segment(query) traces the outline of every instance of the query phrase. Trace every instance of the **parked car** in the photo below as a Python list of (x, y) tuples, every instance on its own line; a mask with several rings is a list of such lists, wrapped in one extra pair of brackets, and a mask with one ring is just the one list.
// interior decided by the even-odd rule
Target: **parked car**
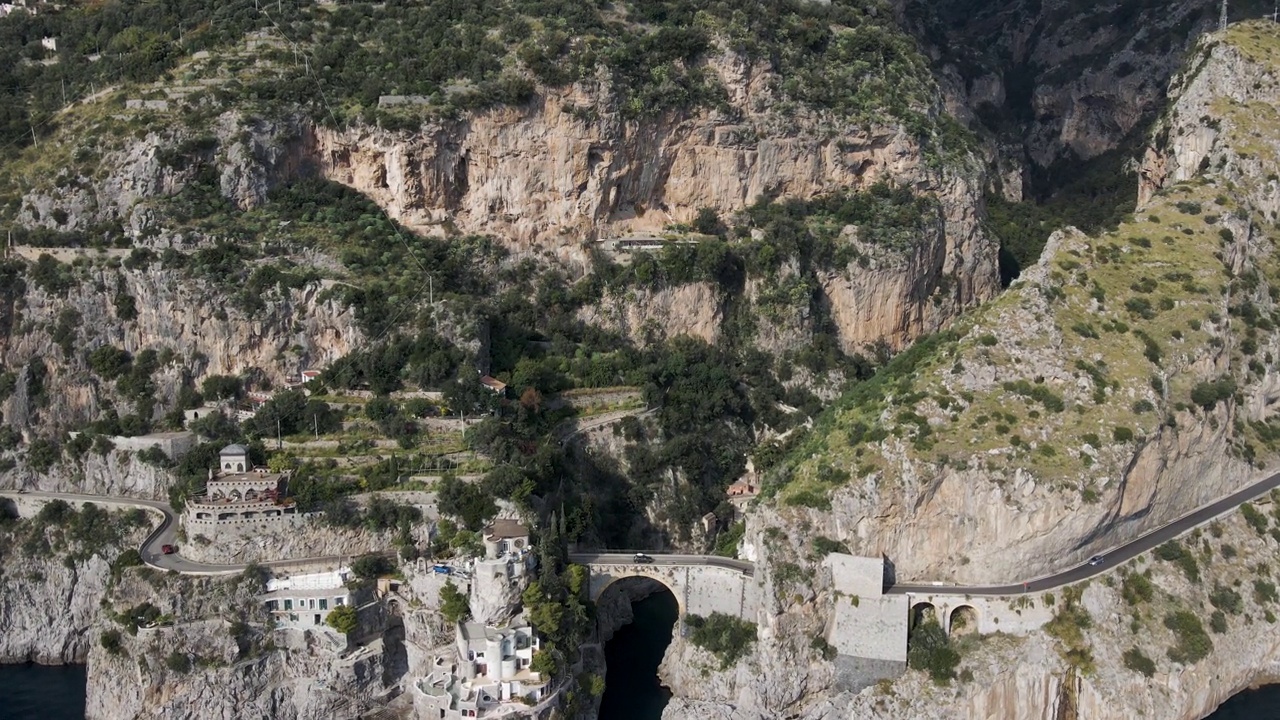
[(447, 575), (452, 574), (452, 568), (447, 565), (437, 564), (433, 566), (433, 572), (437, 574), (445, 574)]
[(1095, 555), (1088, 560), (1088, 565), (1094, 566), (1101, 565), (1104, 561), (1104, 555)]
[(169, 544), (164, 544), (161, 549), (163, 554), (168, 555), (176, 553), (177, 549), (175, 545)]
[(634, 563), (650, 563), (654, 562), (653, 557), (643, 553), (636, 553), (633, 558)]

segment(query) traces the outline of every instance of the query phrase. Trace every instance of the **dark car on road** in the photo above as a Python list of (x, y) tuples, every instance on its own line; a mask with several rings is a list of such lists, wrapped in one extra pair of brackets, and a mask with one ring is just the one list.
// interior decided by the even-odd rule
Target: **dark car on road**
[(161, 549), (162, 553), (166, 555), (175, 554), (177, 550), (176, 546), (171, 544), (164, 544)]
[(653, 557), (643, 553), (636, 553), (633, 558), (634, 563), (650, 563), (654, 562)]
[(1105, 559), (1103, 555), (1095, 555), (1088, 560), (1088, 564), (1092, 566), (1097, 566), (1103, 564)]

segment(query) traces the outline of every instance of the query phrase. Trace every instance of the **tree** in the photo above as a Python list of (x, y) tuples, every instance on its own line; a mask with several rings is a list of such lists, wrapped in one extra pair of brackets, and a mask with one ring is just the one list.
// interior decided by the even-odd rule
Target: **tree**
[(955, 669), (960, 661), (960, 656), (950, 645), (949, 641), (941, 627), (935, 620), (929, 619), (919, 623), (910, 633), (908, 643), (908, 667), (926, 671), (937, 685), (945, 685), (956, 676)]
[(461, 519), (465, 527), (472, 531), (478, 531), (486, 520), (496, 514), (497, 507), (492, 498), (483, 492), (474, 484), (465, 482), (452, 475), (446, 475), (438, 488), (439, 508), (441, 512)]
[(242, 379), (237, 376), (221, 375), (214, 375), (206, 378), (203, 382), (201, 388), (201, 394), (206, 398), (216, 400), (234, 400), (242, 397), (244, 391)]
[(211, 412), (192, 421), (188, 427), (191, 431), (213, 443), (222, 445), (240, 440), (242, 436), (240, 426), (235, 420), (220, 412)]
[(546, 643), (541, 651), (534, 654), (530, 664), (530, 669), (534, 672), (539, 673), (542, 677), (547, 678), (555, 676), (559, 669), (559, 663), (556, 656), (557, 652), (554, 643)]
[(356, 610), (353, 606), (347, 605), (343, 605), (335, 608), (329, 612), (325, 619), (325, 623), (343, 635), (347, 635), (354, 631), (358, 625), (358, 619)]
[(441, 605), (440, 612), (448, 624), (457, 624), (470, 616), (470, 608), (467, 596), (458, 590), (452, 581), (447, 581), (440, 591)]
[(356, 576), (363, 579), (375, 579), (390, 572), (394, 569), (390, 561), (385, 556), (374, 554), (367, 554), (359, 557), (351, 563), (351, 569)]

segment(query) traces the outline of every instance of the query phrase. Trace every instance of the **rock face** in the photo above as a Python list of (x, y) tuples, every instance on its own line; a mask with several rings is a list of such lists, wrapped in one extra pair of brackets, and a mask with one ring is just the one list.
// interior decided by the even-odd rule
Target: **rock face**
[(25, 554), (6, 555), (4, 580), (0, 587), (0, 663), (76, 664), (85, 662), (95, 640), (88, 631), (101, 613), (100, 601), (106, 591), (110, 573), (110, 563), (99, 554), (66, 565), (57, 558), (32, 557)]
[(44, 492), (92, 494), (121, 497), (135, 497), (147, 499), (166, 499), (171, 477), (167, 471), (139, 460), (130, 452), (114, 451), (103, 455), (90, 452), (79, 461), (60, 464), (45, 473), (37, 473), (26, 467), (20, 467), (8, 473), (0, 473), (0, 485)]
[[(699, 653), (676, 643), (664, 666), (679, 693), (664, 717), (931, 718), (1201, 718), (1233, 693), (1276, 674), (1280, 647), (1268, 630), (1277, 613), (1273, 498), (1181, 539), (1182, 564), (1154, 559), (1180, 552), (1171, 546), (1082, 585), (1027, 600), (1059, 617), (1055, 627), (963, 643), (963, 679), (938, 688), (921, 671), (854, 695), (840, 692), (810, 642), (827, 628), (833, 595), (808, 542), (817, 535), (839, 539), (860, 554), (886, 554), (901, 581), (940, 577), (1002, 583), (1033, 576), (1121, 542), (1263, 475), (1252, 458), (1274, 459), (1275, 447), (1249, 433), (1273, 422), (1275, 328), (1242, 319), (1253, 305), (1272, 312), (1265, 288), (1280, 276), (1272, 258), (1275, 160), (1280, 143), (1272, 109), (1280, 96), (1275, 70), (1280, 59), (1280, 35), (1270, 23), (1248, 24), (1208, 37), (1181, 80), (1169, 117), (1148, 156), (1146, 208), (1117, 232), (1090, 238), (1069, 230), (1053, 238), (1043, 260), (1010, 291), (961, 325), (956, 346), (943, 345), (906, 372), (898, 393), (935, 398), (915, 407), (932, 433), (892, 432), (904, 410), (892, 403), (840, 408), (837, 418), (876, 417), (894, 437), (865, 446), (850, 438), (873, 430), (848, 423), (846, 437), (829, 434), (819, 460), (859, 457), (849, 468), (860, 475), (833, 493), (830, 509), (808, 509), (813, 496), (791, 496), (751, 511), (742, 548), (763, 588), (757, 645), (750, 659), (699, 680)], [(1145, 305), (1120, 290), (1169, 271), (1194, 278), (1162, 312), (1193, 311), (1187, 318), (1133, 313), (1118, 334), (1107, 313), (1119, 304), (1141, 312)], [(981, 410), (1012, 426), (993, 435), (964, 413), (993, 389), (1007, 393)], [(1061, 317), (1080, 284), (1095, 296), (1088, 310)], [(1010, 419), (1022, 390), (1046, 401), (1031, 414)], [(1070, 440), (1077, 419), (1094, 434), (1080, 446)], [(1155, 423), (1141, 417), (1160, 403), (1169, 403)], [(1255, 287), (1227, 283), (1240, 275), (1259, 279)], [(1129, 271), (1129, 254), (1145, 259), (1142, 271)], [(928, 377), (950, 378), (941, 394)], [(1108, 272), (1123, 273), (1124, 285), (1109, 284)], [(808, 489), (833, 481), (804, 476)], [(1163, 245), (1171, 255), (1141, 253)], [(1109, 262), (1093, 263), (1102, 247)], [(1230, 388), (1209, 396), (1218, 381)], [(1154, 363), (1162, 382), (1150, 380)], [(1206, 293), (1206, 282), (1225, 284)]]
[[(238, 374), (252, 369), (278, 381), (301, 364), (323, 365), (349, 352), (363, 337), (350, 310), (334, 300), (322, 297), (325, 286), (320, 282), (267, 299), (266, 309), (250, 316), (226, 301), (226, 288), (188, 278), (180, 271), (145, 267), (136, 270), (92, 264), (75, 271), (75, 281), (64, 295), (29, 284), (19, 318), (30, 327), (54, 328), (70, 309), (79, 315), (72, 329), (72, 353), (66, 353), (50, 331), (34, 331), (0, 336), (0, 361), (5, 367), (23, 369), (38, 359), (46, 370), (39, 397), (32, 397), (26, 372), (14, 394), (0, 406), (6, 423), (19, 429), (30, 427), (79, 429), (113, 405), (123, 417), (132, 404), (89, 371), (84, 350), (110, 344), (136, 355), (146, 349), (171, 349), (173, 359), (158, 369), (152, 378), (159, 401), (154, 416), (160, 417), (184, 381), (210, 374)], [(138, 315), (133, 319), (121, 319), (113, 305), (115, 295), (97, 289), (105, 287), (132, 298)]]
[(89, 678), (86, 717), (95, 719), (168, 715), (229, 719), (248, 715), (290, 718), (327, 718), (359, 714), (403, 669), (403, 651), (395, 641), (381, 638), (370, 643), (372, 648), (345, 659), (338, 657), (348, 642), (330, 630), (270, 629), (256, 596), (263, 588), (252, 579), (174, 578), (146, 579), (130, 573), (109, 598), (114, 606), (127, 608), (142, 602), (154, 602), (174, 624), (120, 633), (119, 650), (109, 651), (96, 639), (100, 633), (122, 630), (113, 620), (102, 617), (94, 627), (95, 640), (89, 656)]
[[(1167, 100), (1166, 88), (1169, 77), (1182, 66), (1185, 53), (1202, 33), (1216, 27), (1219, 4), (1214, 0), (1182, 0), (1157, 6), (1131, 2), (1085, 7), (1061, 0), (1019, 1), (976, 7), (966, 3), (932, 3), (925, 7), (904, 3), (941, 70), (941, 81), (951, 112), (962, 118), (978, 120), (997, 136), (1004, 193), (1016, 200), (1035, 169), (1046, 170), (1059, 160), (1089, 159), (1119, 146), (1160, 112)], [(1242, 19), (1243, 9), (1233, 8), (1232, 20)]]
[[(993, 296), (998, 287), (996, 247), (980, 226), (982, 178), (970, 159), (937, 163), (908, 135), (897, 127), (845, 128), (832, 135), (814, 118), (799, 118), (784, 127), (776, 117), (752, 109), (770, 106), (768, 85), (727, 56), (715, 63), (742, 117), (733, 119), (714, 112), (701, 112), (636, 123), (603, 106), (588, 88), (547, 93), (529, 106), (476, 114), (463, 121), (429, 124), (418, 133), (392, 133), (365, 128), (337, 131), (317, 127), (314, 141), (320, 172), (373, 198), (394, 218), (421, 231), (442, 231), (445, 222), (464, 232), (495, 233), (520, 253), (547, 249), (571, 264), (586, 263), (587, 250), (596, 238), (658, 234), (673, 224), (691, 222), (700, 208), (711, 208), (725, 217), (761, 199), (780, 197), (805, 199), (838, 190), (858, 190), (883, 181), (937, 197), (943, 210), (934, 228), (918, 241), (918, 250), (868, 271), (856, 263), (821, 284), (844, 346), (852, 351), (882, 340), (895, 349), (943, 325), (963, 308)], [(611, 297), (582, 315), (638, 339), (651, 326), (668, 336), (687, 333), (712, 341), (719, 337), (726, 299), (702, 283), (632, 296)], [(565, 108), (593, 107), (597, 120), (587, 121)]]
[[(332, 527), (326, 523), (321, 515), (316, 514), (298, 520), (294, 525), (274, 525), (267, 523), (246, 526), (212, 536), (188, 532), (187, 542), (182, 545), (183, 556), (193, 561), (217, 564), (239, 564), (277, 560), (337, 556), (356, 556), (366, 553), (380, 551), (393, 546), (393, 532), (374, 533), (359, 529)], [(427, 534), (424, 526), (422, 534)]]

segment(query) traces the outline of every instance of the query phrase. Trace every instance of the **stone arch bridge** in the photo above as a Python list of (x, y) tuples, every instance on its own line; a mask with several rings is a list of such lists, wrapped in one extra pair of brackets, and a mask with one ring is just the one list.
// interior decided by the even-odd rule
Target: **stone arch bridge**
[(590, 572), (589, 589), (591, 600), (597, 601), (608, 588), (629, 578), (646, 578), (659, 582), (672, 592), (678, 604), (681, 618), (689, 614), (708, 616), (716, 612), (754, 621), (758, 605), (758, 591), (754, 578), (754, 566), (751, 562), (710, 556), (680, 555), (655, 555), (652, 562), (636, 563), (631, 553), (607, 553), (603, 554), (573, 554), (571, 560), (588, 568)]

